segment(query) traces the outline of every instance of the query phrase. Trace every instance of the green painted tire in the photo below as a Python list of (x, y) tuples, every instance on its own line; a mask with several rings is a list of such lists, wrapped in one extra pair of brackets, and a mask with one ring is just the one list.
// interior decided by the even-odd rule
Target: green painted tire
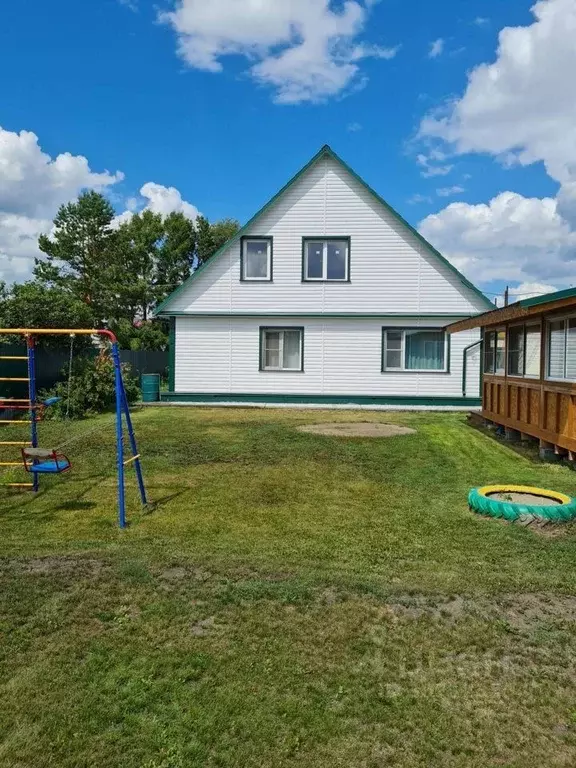
[[(492, 485), (472, 489), (468, 496), (468, 503), (471, 510), (481, 514), (496, 518), (502, 518), (508, 521), (513, 521), (523, 518), (530, 517), (552, 522), (570, 521), (576, 517), (576, 499), (557, 492), (539, 488), (509, 484), (511, 485)], [(490, 494), (508, 492), (528, 493), (554, 499), (560, 503), (553, 505), (524, 504), (498, 500), (490, 498)]]

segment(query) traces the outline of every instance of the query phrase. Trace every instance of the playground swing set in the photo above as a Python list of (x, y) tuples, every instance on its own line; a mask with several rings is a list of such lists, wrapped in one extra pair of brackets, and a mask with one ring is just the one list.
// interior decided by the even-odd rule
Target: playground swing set
[[(21, 466), (28, 473), (32, 475), (32, 482), (3, 484), (8, 487), (38, 491), (41, 475), (66, 473), (72, 469), (72, 462), (61, 450), (63, 446), (52, 448), (39, 447), (38, 436), (38, 423), (42, 420), (45, 410), (62, 398), (55, 397), (40, 401), (37, 394), (36, 379), (35, 337), (45, 335), (70, 335), (70, 352), (68, 378), (68, 397), (71, 385), (74, 337), (78, 335), (98, 335), (111, 342), (111, 355), (114, 367), (116, 444), (116, 462), (118, 493), (118, 523), (121, 528), (126, 528), (125, 479), (125, 470), (128, 465), (134, 465), (142, 506), (148, 505), (138, 449), (122, 375), (119, 346), (115, 335), (107, 329), (0, 329), (0, 335), (19, 335), (26, 339), (26, 355), (0, 355), (0, 361), (27, 361), (27, 377), (0, 376), (0, 382), (14, 382), (28, 385), (28, 398), (0, 398), (0, 411), (24, 412), (26, 419), (0, 419), (0, 424), (7, 426), (25, 425), (30, 427), (29, 441), (0, 441), (0, 446), (20, 447), (21, 461), (1, 461), (0, 466), (7, 467)], [(128, 433), (131, 455), (125, 459), (124, 446), (124, 424)]]

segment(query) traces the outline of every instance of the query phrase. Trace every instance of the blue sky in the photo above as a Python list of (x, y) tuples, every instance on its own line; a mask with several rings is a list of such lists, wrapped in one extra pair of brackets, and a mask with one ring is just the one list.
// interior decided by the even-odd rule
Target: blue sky
[[(23, 0), (3, 7), (0, 28), (0, 69), (4, 73), (0, 109), (0, 227), (0, 252), (4, 257), (4, 278), (25, 278), (33, 254), (32, 233), (52, 217), (58, 204), (77, 193), (80, 184), (103, 188), (119, 209), (159, 205), (178, 207), (183, 199), (211, 218), (230, 216), (245, 221), (325, 143), (329, 143), (362, 177), (428, 237), (476, 283), (495, 294), (505, 286), (567, 286), (576, 275), (570, 264), (574, 234), (567, 203), (573, 198), (571, 157), (563, 164), (545, 144), (572, 114), (546, 114), (547, 128), (533, 88), (538, 87), (545, 104), (547, 87), (536, 64), (547, 59), (546, 51), (574, 47), (561, 33), (576, 15), (575, 0), (541, 0), (539, 21), (527, 0), (446, 0), (440, 4), (422, 0), (357, 0), (347, 5), (321, 0), (287, 0), (281, 11), (276, 0), (211, 0), (212, 13), (198, 14), (198, 0), (100, 0), (96, 2)], [(481, 65), (498, 66), (499, 92), (482, 86)], [(499, 35), (506, 28), (524, 29), (523, 38), (497, 53)], [(543, 77), (551, 80), (574, 61), (559, 57)], [(72, 169), (52, 166), (62, 152), (72, 155)], [(23, 150), (20, 131), (35, 133), (38, 147), (28, 138)], [(573, 84), (562, 97), (576, 104)], [(533, 124), (535, 129), (522, 132), (515, 123)], [(148, 197), (139, 194), (146, 183), (153, 183)], [(523, 39), (532, 43), (528, 62)], [(101, 178), (103, 171), (124, 176)], [(465, 208), (449, 208), (455, 201)]]

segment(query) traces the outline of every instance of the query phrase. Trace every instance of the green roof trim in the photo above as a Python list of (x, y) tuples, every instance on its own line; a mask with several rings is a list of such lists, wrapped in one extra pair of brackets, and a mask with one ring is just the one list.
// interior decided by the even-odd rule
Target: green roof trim
[(518, 304), (522, 307), (529, 307), (567, 298), (576, 297), (576, 288), (570, 288), (566, 289), (519, 301)]
[(320, 160), (326, 157), (333, 159), (368, 191), (375, 200), (379, 203), (423, 245), (434, 256), (454, 274), (455, 274), (462, 284), (473, 292), (489, 308), (494, 308), (493, 303), (475, 286), (462, 275), (458, 270), (372, 188), (347, 164), (327, 145), (324, 145), (301, 170), (296, 173), (283, 187), (206, 262), (199, 267), (157, 307), (153, 314), (157, 316), (171, 313), (166, 311), (169, 304), (178, 295), (183, 291), (186, 286), (233, 244), (246, 234), (248, 229), (293, 185), (312, 167)]

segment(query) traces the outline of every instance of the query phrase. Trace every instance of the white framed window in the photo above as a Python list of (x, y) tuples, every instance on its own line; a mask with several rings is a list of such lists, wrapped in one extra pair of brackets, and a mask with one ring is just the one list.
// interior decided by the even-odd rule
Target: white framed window
[(260, 332), (260, 369), (264, 371), (280, 371), (303, 372), (303, 343), (304, 329), (300, 327), (261, 327)]
[(383, 328), (382, 370), (387, 372), (400, 371), (429, 372), (448, 372), (448, 335), (441, 329), (423, 328)]
[(576, 316), (548, 321), (546, 341), (546, 366), (547, 378), (561, 380), (576, 381)]
[(539, 323), (512, 325), (508, 329), (507, 364), (507, 375), (515, 377), (540, 378), (541, 338), (541, 328)]
[(273, 254), (273, 241), (272, 237), (256, 236), (250, 236), (241, 238), (241, 281), (266, 282), (272, 281)]
[(484, 373), (503, 375), (505, 372), (506, 332), (503, 328), (497, 330), (485, 332), (484, 341), (485, 346), (484, 353)]
[(302, 281), (347, 282), (350, 278), (350, 237), (319, 238), (303, 237), (303, 258)]

